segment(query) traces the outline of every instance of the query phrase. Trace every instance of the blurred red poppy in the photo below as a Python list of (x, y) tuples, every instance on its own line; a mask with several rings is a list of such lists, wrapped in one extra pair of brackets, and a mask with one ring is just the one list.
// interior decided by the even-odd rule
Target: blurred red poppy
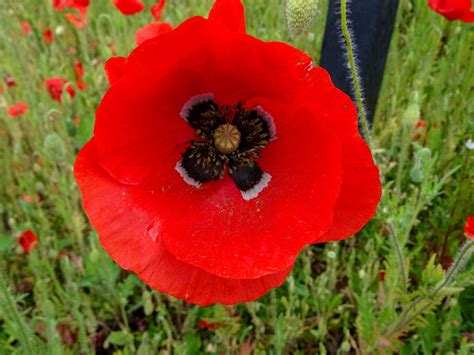
[(429, 0), (428, 5), (435, 11), (439, 13), (449, 20), (460, 20), (466, 22), (474, 22), (474, 11), (472, 11), (472, 0)]
[(162, 15), (162, 12), (166, 3), (166, 0), (158, 0), (157, 4), (151, 7), (150, 10), (150, 11), (152, 15), (156, 20), (160, 20)]
[(78, 14), (70, 13), (68, 13), (64, 15), (67, 21), (73, 25), (77, 28), (80, 29), (84, 28), (87, 22), (87, 12), (86, 10), (85, 10), (78, 11)]
[(87, 85), (84, 81), (83, 79), (84, 75), (84, 69), (82, 63), (78, 60), (74, 60), (74, 68), (76, 79), (76, 84), (79, 90), (83, 90), (87, 89)]
[(8, 107), (7, 112), (10, 117), (15, 117), (23, 115), (28, 109), (28, 105), (24, 102), (18, 101), (20, 102), (17, 102)]
[(420, 119), (417, 123), (415, 127), (415, 129), (417, 129), (421, 127), (425, 127), (427, 126), (427, 122), (424, 120)]
[(21, 23), (22, 31), (24, 35), (29, 35), (31, 32), (31, 28), (28, 22), (24, 21), (22, 22)]
[(140, 12), (144, 9), (144, 5), (142, 1), (140, 0), (113, 0), (113, 3), (122, 14), (127, 15), (132, 15), (136, 13)]
[(64, 89), (65, 89), (68, 94), (69, 94), (71, 98), (74, 98), (75, 94), (74, 88), (68, 84), (67, 80), (62, 78), (53, 78), (46, 80), (46, 85), (51, 98), (59, 102), (62, 102), (62, 96)]
[(217, 323), (208, 322), (204, 320), (200, 320), (199, 322), (198, 320), (197, 326), (203, 329), (207, 329), (214, 330), (219, 328), (221, 324)]
[(37, 237), (34, 232), (30, 230), (26, 230), (18, 237), (17, 242), (18, 243), (25, 253), (30, 253), (35, 247), (37, 243)]
[(474, 239), (474, 216), (468, 216), (466, 220), (466, 224), (464, 229), (465, 235), (469, 238)]
[(67, 8), (73, 8), (88, 7), (90, 4), (90, 0), (53, 0), (52, 4), (54, 9), (58, 11), (62, 11)]
[(137, 46), (138, 46), (147, 40), (158, 36), (165, 33), (172, 31), (173, 29), (172, 25), (168, 23), (152, 23), (145, 26), (138, 30), (136, 34), (135, 41)]
[(374, 216), (381, 193), (379, 174), (368, 147), (358, 131), (357, 111), (350, 98), (334, 86), (325, 70), (314, 66), (312, 58), (301, 51), (282, 43), (261, 41), (246, 34), (243, 4), (238, 0), (217, 0), (207, 20), (200, 17), (191, 18), (172, 31), (144, 42), (126, 58), (110, 59), (105, 66), (112, 84), (97, 110), (93, 138), (79, 153), (73, 170), (83, 197), (84, 209), (98, 233), (102, 246), (122, 268), (133, 271), (151, 287), (200, 306), (216, 303), (230, 304), (254, 300), (284, 282), (302, 248), (309, 244), (345, 239), (357, 232)]
[(16, 83), (13, 77), (11, 76), (7, 76), (5, 79), (6, 83), (8, 87), (15, 87), (16, 85)]
[(49, 44), (53, 42), (54, 36), (53, 31), (49, 28), (43, 32), (43, 36), (45, 43)]
[(88, 7), (90, 4), (90, 0), (53, 0), (53, 7), (58, 11), (62, 11), (69, 8), (74, 10), (78, 13), (67, 13), (64, 15), (67, 21), (79, 29), (82, 29), (85, 25), (87, 21), (87, 15)]

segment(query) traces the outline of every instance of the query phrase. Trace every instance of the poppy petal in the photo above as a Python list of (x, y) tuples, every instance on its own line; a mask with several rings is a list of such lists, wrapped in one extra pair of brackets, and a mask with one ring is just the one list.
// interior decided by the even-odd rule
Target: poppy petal
[(10, 117), (15, 117), (23, 115), (28, 109), (28, 105), (24, 102), (23, 102), (20, 101), (13, 104), (7, 108), (7, 112)]
[[(163, 240), (167, 248), (178, 260), (189, 263), (222, 277), (237, 278), (253, 278), (283, 270), (293, 264), (299, 251), (307, 244), (327, 231), (331, 226), (334, 208), (341, 184), (340, 141), (331, 131), (319, 126), (313, 116), (298, 111), (293, 115), (287, 112), (272, 112), (278, 126), (278, 118), (283, 116), (291, 122), (276, 140), (263, 149), (258, 163), (263, 171), (271, 176), (268, 186), (259, 193), (257, 198), (245, 200), (232, 179), (227, 176), (217, 182), (206, 183), (198, 190), (185, 184), (168, 187), (165, 206), (157, 206), (157, 212), (162, 218)], [(317, 136), (312, 135), (308, 132), (317, 132)]]
[[(342, 143), (342, 156), (343, 178), (340, 194), (337, 201), (334, 213), (333, 225), (326, 234), (314, 240), (315, 243), (348, 238), (358, 231), (375, 215), (377, 206), (381, 195), (381, 188), (379, 172), (372, 158), (369, 148), (360, 135), (357, 122), (357, 112), (355, 106), (349, 97), (334, 86), (328, 73), (323, 68), (313, 68), (301, 88), (300, 96), (306, 96), (306, 106), (311, 108), (314, 116), (320, 118), (320, 122), (337, 134)], [(314, 97), (325, 97), (325, 100), (314, 100)]]
[(158, 0), (157, 4), (150, 7), (150, 11), (152, 15), (156, 20), (160, 20), (162, 15), (162, 12), (166, 3), (166, 0)]
[(160, 291), (202, 306), (217, 303), (232, 304), (254, 300), (273, 288), (281, 285), (291, 270), (292, 265), (282, 271), (259, 278), (245, 280), (222, 278), (191, 265), (180, 262), (166, 249), (160, 237), (160, 223), (150, 205), (150, 190), (118, 184), (98, 165), (95, 141), (93, 138), (80, 152), (75, 163), (74, 172), (82, 194), (84, 207), (91, 222), (98, 231), (100, 241), (104, 248), (122, 268), (134, 271), (147, 284)]
[(136, 45), (138, 46), (147, 40), (158, 36), (165, 33), (172, 31), (173, 29), (172, 25), (168, 23), (153, 23), (143, 27), (137, 31), (135, 39)]
[(230, 163), (229, 174), (230, 176), (238, 188), (241, 192), (244, 200), (248, 201), (254, 198), (256, 198), (263, 189), (267, 187), (271, 180), (271, 175), (267, 174), (259, 167), (257, 163), (254, 163), (250, 165), (242, 165), (233, 167)]
[(203, 183), (215, 180), (217, 180), (222, 177), (225, 166), (225, 162), (220, 154), (213, 153), (213, 162), (214, 168), (209, 168), (209, 164), (201, 157), (206, 156), (210, 156), (209, 151), (211, 149), (215, 151), (215, 149), (207, 146), (190, 146), (182, 155), (182, 160), (177, 164), (176, 168), (185, 181), (192, 186), (196, 187), (200, 187)]
[(473, 23), (474, 21), (474, 11), (472, 11), (465, 13), (461, 18), (460, 16), (460, 20), (467, 23)]
[(126, 66), (127, 58), (118, 56), (116, 57), (111, 57), (105, 62), (104, 67), (107, 79), (110, 85), (112, 85), (122, 78), (126, 71)]
[(118, 10), (123, 14), (127, 16), (135, 14), (142, 11), (144, 8), (144, 3), (140, 0), (113, 0), (113, 3)]
[(230, 31), (246, 33), (245, 16), (245, 10), (241, 0), (216, 0), (209, 14), (208, 18), (212, 21), (218, 23), (227, 27)]
[(361, 139), (354, 139), (343, 142), (342, 154), (343, 174), (343, 182), (341, 187), (341, 191), (336, 203), (334, 214), (333, 224), (328, 232), (314, 242), (322, 242), (345, 239), (353, 235), (361, 229), (376, 214), (377, 206), (381, 196), (381, 189), (379, 172), (373, 161), (370, 150), (365, 142)]

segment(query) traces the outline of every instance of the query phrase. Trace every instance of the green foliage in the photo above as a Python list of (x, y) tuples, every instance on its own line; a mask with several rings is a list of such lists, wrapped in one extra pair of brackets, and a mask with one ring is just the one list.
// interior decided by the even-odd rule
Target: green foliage
[[(136, 276), (119, 268), (101, 247), (82, 210), (80, 196), (71, 173), (76, 151), (92, 136), (95, 109), (108, 87), (102, 67), (105, 60), (112, 55), (111, 43), (118, 55), (127, 55), (134, 47), (134, 32), (152, 19), (147, 11), (125, 18), (107, 1), (92, 1), (87, 27), (79, 31), (66, 22), (62, 14), (53, 10), (49, 1), (1, 1), (0, 7), (0, 82), (6, 74), (14, 77), (17, 85), (0, 96), (0, 354), (67, 354), (105, 352), (122, 354), (271, 353), (396, 353), (472, 353), (474, 328), (474, 262), (467, 262), (461, 273), (439, 292), (434, 292), (446, 281), (448, 260), (456, 255), (464, 238), (462, 229), (467, 215), (474, 213), (471, 184), (474, 180), (473, 153), (464, 145), (474, 132), (474, 107), (468, 97), (472, 90), (474, 33), (468, 25), (448, 22), (427, 8), (425, 0), (402, 0), (373, 131), (374, 147), (384, 186), (383, 206), (376, 217), (353, 239), (308, 247), (303, 251), (285, 285), (254, 302), (230, 307), (196, 307), (159, 293), (143, 284)], [(288, 38), (283, 1), (275, 0), (246, 1), (248, 32), (264, 40), (282, 40), (309, 52), (318, 62), (324, 26), (323, 17), (308, 28), (308, 34)], [(63, 105), (51, 100), (43, 85), (46, 78), (64, 76), (74, 83), (73, 58), (83, 63), (88, 90), (78, 91), (73, 101), (65, 94)], [(191, 15), (206, 15), (212, 0), (168, 0), (163, 20), (177, 24)], [(32, 229), (38, 236), (37, 248), (25, 255), (14, 241), (24, 229)], [(30, 110), (22, 117), (8, 118), (5, 108), (17, 99), (27, 102)], [(46, 27), (65, 29), (49, 46), (43, 42), (42, 33)], [(28, 21), (34, 33), (27, 37), (21, 35), (20, 21)], [(416, 127), (419, 119), (425, 120), (426, 126)], [(327, 2), (321, 2), (321, 13), (325, 13)], [(200, 320), (212, 326), (205, 328)]]

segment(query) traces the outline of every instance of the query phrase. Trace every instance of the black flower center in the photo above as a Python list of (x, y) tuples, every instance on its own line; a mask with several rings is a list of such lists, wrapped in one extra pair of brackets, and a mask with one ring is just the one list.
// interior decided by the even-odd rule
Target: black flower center
[(256, 197), (270, 182), (271, 176), (263, 171), (257, 164), (255, 160), (259, 158), (260, 149), (264, 148), (269, 142), (275, 139), (275, 129), (272, 117), (259, 106), (252, 109), (245, 108), (241, 102), (231, 107), (227, 105), (221, 106), (216, 104), (212, 94), (194, 96), (184, 105), (181, 115), (196, 131), (197, 139), (192, 141), (189, 148), (182, 155), (182, 159), (176, 166), (177, 170), (188, 184), (199, 187), (204, 183), (217, 180), (223, 178), (227, 172), (241, 192), (244, 199), (249, 200)]

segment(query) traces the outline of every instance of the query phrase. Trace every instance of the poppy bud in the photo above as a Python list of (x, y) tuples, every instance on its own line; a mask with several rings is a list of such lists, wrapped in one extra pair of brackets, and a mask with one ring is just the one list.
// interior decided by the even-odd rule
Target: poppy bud
[(420, 183), (429, 172), (429, 167), (431, 159), (431, 153), (430, 149), (423, 147), (419, 146), (415, 146), (416, 152), (414, 158), (414, 164), (410, 172), (410, 176), (413, 182)]
[(287, 0), (286, 5), (286, 14), (287, 24), (291, 35), (297, 35), (307, 30), (315, 16), (319, 7), (319, 0)]
[(59, 161), (64, 159), (66, 152), (65, 146), (63, 141), (61, 137), (57, 134), (55, 133), (50, 133), (46, 138), (44, 142), (44, 147), (45, 151), (49, 158), (53, 160), (54, 161)]
[(418, 94), (416, 91), (411, 102), (406, 109), (403, 115), (402, 120), (402, 125), (407, 128), (410, 129), (416, 126), (420, 120), (421, 115), (420, 108), (418, 101)]

